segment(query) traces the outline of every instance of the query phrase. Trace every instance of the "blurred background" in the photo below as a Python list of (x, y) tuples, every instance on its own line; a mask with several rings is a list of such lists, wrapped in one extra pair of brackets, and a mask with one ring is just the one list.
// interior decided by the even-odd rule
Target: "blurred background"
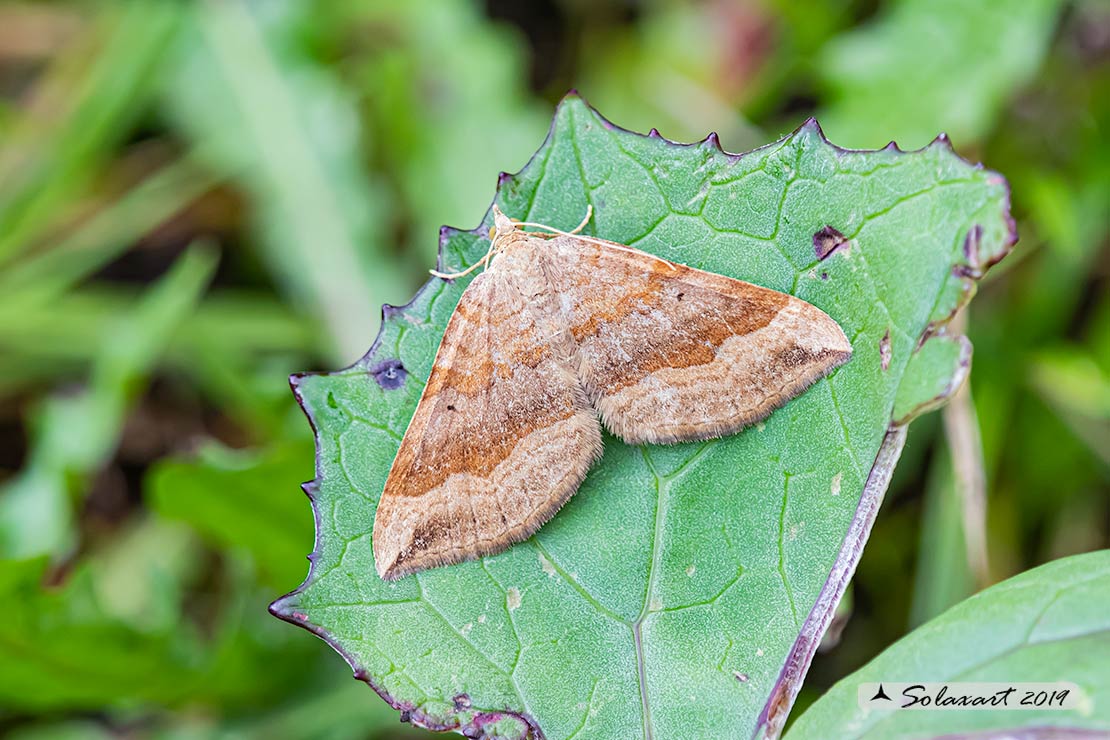
[(815, 114), (839, 146), (917, 148), (946, 130), (960, 153), (1008, 176), (1022, 241), (989, 276), (964, 321), (976, 347), (972, 384), (946, 410), (917, 421), (850, 593), (802, 692), (799, 709), (911, 628), (986, 585), (1048, 560), (1110, 545), (1110, 5), (1104, 0), (767, 0), (688, 2), (609, 0), (226, 1), (0, 3), (0, 674), (0, 735), (21, 738), (428, 738), (408, 728), (317, 639), (266, 614), (267, 602), (301, 582), (313, 536), (310, 508), (298, 485), (313, 475), (310, 431), (285, 383), (289, 372), (347, 366), (372, 344), (383, 303), (405, 303), (433, 265), (440, 224), (473, 227), (489, 204), (499, 170), (517, 171), (543, 140), (555, 102), (572, 86), (616, 124), (688, 142), (717, 131), (726, 150), (741, 151), (772, 141)]

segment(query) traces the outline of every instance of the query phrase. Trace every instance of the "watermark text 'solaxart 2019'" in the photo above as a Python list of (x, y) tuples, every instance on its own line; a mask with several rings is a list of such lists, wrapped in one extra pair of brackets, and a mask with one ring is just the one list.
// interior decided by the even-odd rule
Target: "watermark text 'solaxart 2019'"
[(866, 709), (966, 710), (970, 709), (991, 710), (1007, 709), (1012, 710), (1078, 710), (1083, 704), (1084, 694), (1076, 684), (1068, 682), (1040, 683), (954, 682), (876, 682), (859, 684), (857, 695), (859, 706)]

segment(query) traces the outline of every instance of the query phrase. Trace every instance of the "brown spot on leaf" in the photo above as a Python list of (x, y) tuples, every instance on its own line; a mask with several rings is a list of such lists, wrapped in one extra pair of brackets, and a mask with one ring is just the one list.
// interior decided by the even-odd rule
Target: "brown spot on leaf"
[(767, 724), (770, 726), (781, 725), (786, 713), (790, 709), (791, 699), (787, 684), (780, 681), (776, 686), (768, 703), (766, 712), (767, 714)]
[(815, 253), (818, 260), (824, 260), (835, 251), (842, 246), (848, 241), (842, 233), (830, 225), (826, 225), (813, 235), (813, 244)]
[(889, 327), (879, 343), (879, 348), (881, 367), (883, 371), (887, 371), (890, 365), (892, 354), (890, 332)]
[(963, 242), (963, 252), (968, 265), (974, 266), (979, 263), (979, 254), (982, 235), (982, 227), (977, 224), (968, 231)]
[(980, 266), (980, 248), (983, 228), (977, 224), (966, 233), (962, 246), (962, 250), (965, 263), (953, 265), (952, 274), (958, 278), (977, 280), (982, 277), (982, 270)]

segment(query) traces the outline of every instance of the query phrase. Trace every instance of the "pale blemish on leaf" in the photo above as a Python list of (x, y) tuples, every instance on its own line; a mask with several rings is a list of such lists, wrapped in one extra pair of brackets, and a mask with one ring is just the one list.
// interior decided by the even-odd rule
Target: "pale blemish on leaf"
[(538, 554), (538, 555), (542, 571), (549, 577), (553, 577), (557, 575), (557, 571), (554, 566), (542, 552)]

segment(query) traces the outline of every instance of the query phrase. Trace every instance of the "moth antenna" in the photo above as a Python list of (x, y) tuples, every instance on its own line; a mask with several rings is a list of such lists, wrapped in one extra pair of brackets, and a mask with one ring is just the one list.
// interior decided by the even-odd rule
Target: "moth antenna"
[(592, 204), (587, 204), (587, 211), (585, 216), (581, 223), (575, 228), (569, 232), (570, 234), (577, 235), (582, 231), (592, 218), (593, 210)]
[[(428, 270), (431, 275), (442, 279), (453, 279), (464, 276), (483, 266), (488, 267), (493, 257), (499, 249), (499, 243), (503, 241), (506, 236), (516, 231), (515, 227), (511, 222), (501, 211), (495, 203), (492, 207), (495, 224), (490, 227), (488, 235), (491, 244), (485, 255), (479, 260), (464, 270), (452, 273), (444, 273), (434, 270)], [(510, 228), (506, 229), (507, 224)]]
[(488, 265), (495, 248), (495, 241), (491, 239), (490, 247), (482, 258), (464, 270), (453, 273), (443, 273), (433, 269), (429, 270), (430, 274), (438, 278), (445, 279), (453, 279), (465, 276), (484, 265)]
[[(579, 225), (570, 231), (565, 231), (537, 222), (521, 221), (514, 219), (509, 220), (515, 230), (527, 225), (554, 234), (574, 237), (584, 241), (609, 248), (636, 254), (644, 254), (651, 258), (667, 265), (673, 269), (677, 269), (674, 263), (656, 255), (619, 244), (584, 235), (580, 233), (593, 217), (593, 204), (587, 204), (586, 216)], [(444, 273), (434, 270), (429, 270), (430, 274), (441, 279), (453, 279), (464, 276), (483, 266), (488, 266), (498, 246), (498, 236), (503, 234), (495, 228), (491, 226), (491, 242), (486, 254), (479, 260), (463, 271), (452, 273)], [(495, 204), (494, 208), (495, 218), (502, 213)]]
[(610, 248), (637, 254), (644, 254), (667, 265), (673, 269), (677, 269), (675, 264), (663, 258), (653, 254), (622, 245), (588, 236), (583, 235), (579, 233), (586, 225), (592, 217), (592, 205), (588, 205), (586, 217), (578, 227), (569, 232), (557, 229), (548, 225), (536, 222), (520, 221), (512, 221), (516, 227), (527, 226), (540, 229), (554, 234), (574, 237), (587, 242)]

